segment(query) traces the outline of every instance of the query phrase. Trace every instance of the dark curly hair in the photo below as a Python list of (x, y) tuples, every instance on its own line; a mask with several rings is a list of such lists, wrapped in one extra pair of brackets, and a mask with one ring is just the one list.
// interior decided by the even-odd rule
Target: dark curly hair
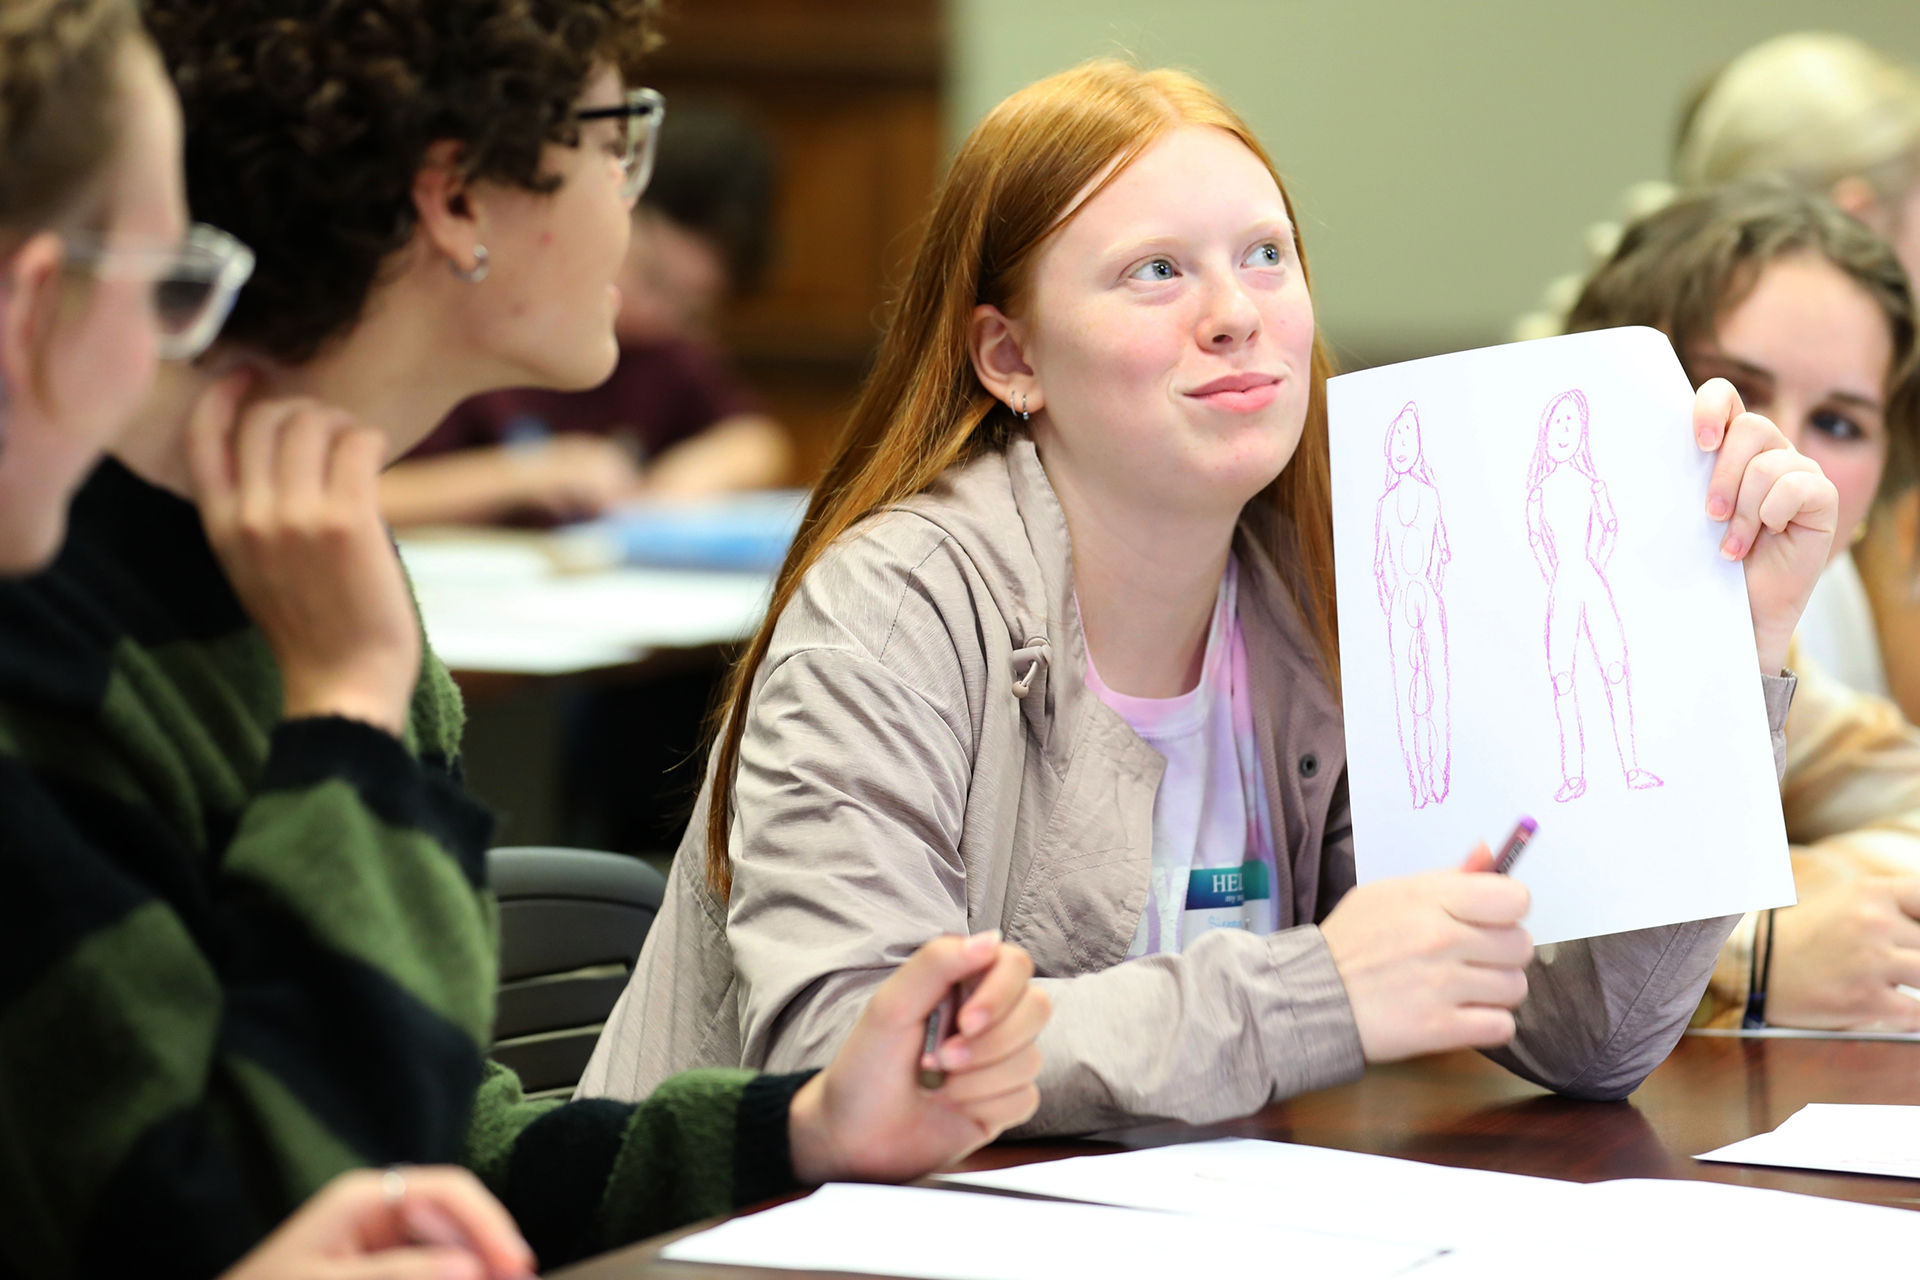
[(116, 61), (126, 39), (140, 31), (131, 0), (8, 0), (0, 6), (0, 243), (10, 243), (73, 214), (115, 150), (121, 94), (116, 89)]
[(431, 144), (448, 138), (461, 143), (464, 175), (547, 192), (556, 182), (540, 168), (543, 145), (578, 141), (570, 111), (596, 68), (609, 64), (634, 84), (660, 0), (145, 0), (146, 20), (179, 89), (185, 114), (187, 188), (194, 217), (234, 233), (254, 250), (258, 264), (223, 331), (227, 338), (287, 363), (301, 363), (357, 322), (386, 261), (409, 242), (416, 227), (411, 187)]

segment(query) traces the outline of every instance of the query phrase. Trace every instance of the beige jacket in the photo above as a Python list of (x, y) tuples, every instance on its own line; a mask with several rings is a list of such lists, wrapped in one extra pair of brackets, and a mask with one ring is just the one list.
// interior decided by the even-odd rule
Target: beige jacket
[[(1801, 900), (1862, 876), (1920, 876), (1920, 733), (1890, 700), (1857, 691), (1826, 674), (1796, 649), (1789, 660), (1801, 680), (1786, 725), (1786, 752), (1782, 799), (1788, 837), (1792, 844), (1795, 885)], [(1727, 940), (1695, 1022), (1699, 1025), (1737, 1028), (1745, 1007), (1755, 918), (1750, 914)]]
[[(1154, 796), (1165, 762), (1082, 684), (1087, 657), (1073, 601), (1068, 527), (1031, 442), (1023, 439), (952, 472), (932, 491), (860, 525), (813, 568), (779, 622), (753, 691), (736, 787), (731, 903), (715, 901), (703, 878), (704, 795), (674, 864), (666, 904), (583, 1079), (580, 1095), (638, 1099), (681, 1068), (735, 1064), (781, 1072), (826, 1063), (883, 977), (930, 937), (994, 927), (1030, 952), (1056, 1012), (1042, 1037), (1041, 1109), (1024, 1133), (1078, 1132), (1158, 1118), (1207, 1123), (1358, 1076), (1364, 1060), (1343, 985), (1316, 924), (1354, 883), (1341, 718), (1272, 561), (1241, 531), (1241, 618), (1254, 686), (1256, 729), (1279, 849), (1279, 933), (1211, 932), (1181, 952), (1123, 962), (1148, 894)], [(1663, 1059), (1693, 1013), (1733, 917), (1565, 944), (1535, 961), (1515, 1043), (1493, 1056), (1527, 1078), (1580, 1097), (1621, 1098)], [(1792, 682), (1776, 679), (1767, 690), (1777, 740)]]

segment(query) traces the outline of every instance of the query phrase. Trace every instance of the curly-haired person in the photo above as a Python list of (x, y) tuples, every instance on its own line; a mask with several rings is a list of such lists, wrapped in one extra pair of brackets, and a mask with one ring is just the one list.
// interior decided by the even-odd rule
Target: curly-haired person
[[(548, 1266), (809, 1182), (848, 1177), (907, 1178), (938, 1168), (1032, 1113), (1045, 999), (1027, 983), (1031, 962), (992, 935), (930, 942), (874, 1000), (861, 1029), (821, 1073), (687, 1072), (636, 1104), (525, 1099), (513, 1074), (486, 1061), (497, 967), (496, 908), (483, 878), (490, 819), (458, 786), (460, 702), (446, 671), (424, 646), (398, 558), (378, 516), (376, 472), (469, 394), (503, 385), (589, 386), (612, 368), (614, 287), (658, 99), (630, 87), (649, 34), (645, 0), (153, 0), (148, 23), (182, 96), (188, 205), (252, 246), (258, 265), (219, 342), (197, 366), (173, 365), (74, 501), (67, 544), (45, 573), (0, 586), (0, 764), (33, 782), (0, 804), (0, 855), (24, 868), (0, 893), (0, 1276), (215, 1275), (330, 1179), (358, 1167), (459, 1161), (481, 1175)], [(941, 1057), (949, 1082), (930, 1092), (914, 1083), (924, 1017), (962, 975), (983, 976)]]

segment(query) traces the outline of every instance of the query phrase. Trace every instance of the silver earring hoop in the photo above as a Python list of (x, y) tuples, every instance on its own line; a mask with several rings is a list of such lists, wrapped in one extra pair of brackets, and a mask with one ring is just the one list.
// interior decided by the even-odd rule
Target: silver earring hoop
[(1020, 408), (1017, 412), (1019, 417), (1023, 423), (1030, 421), (1030, 414), (1028, 410), (1028, 397), (1024, 392), (1021, 396)]
[(484, 245), (476, 244), (474, 250), (475, 265), (470, 269), (463, 269), (455, 260), (449, 260), (449, 266), (455, 276), (466, 283), (476, 284), (486, 279), (489, 271), (490, 255)]

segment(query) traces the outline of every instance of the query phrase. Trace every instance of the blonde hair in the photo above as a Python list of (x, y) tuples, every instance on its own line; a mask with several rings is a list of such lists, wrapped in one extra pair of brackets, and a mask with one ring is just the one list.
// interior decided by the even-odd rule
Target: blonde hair
[(1774, 176), (1826, 195), (1842, 178), (1863, 178), (1883, 201), (1900, 195), (1920, 176), (1920, 75), (1849, 36), (1825, 33), (1792, 33), (1770, 39), (1742, 53), (1711, 78), (1683, 115), (1674, 158), (1674, 176), (1680, 187), (1692, 189), (1738, 179)]
[(144, 37), (132, 0), (5, 0), (0, 5), (0, 250), (11, 251), (18, 241), (61, 220), (74, 218), (111, 158), (118, 141), (121, 104), (116, 63), (125, 40)]
[(1521, 340), (1564, 333), (1568, 314), (1588, 278), (1611, 258), (1626, 225), (1655, 213), (1681, 194), (1729, 183), (1770, 177), (1829, 198), (1843, 178), (1864, 180), (1882, 205), (1897, 207), (1901, 196), (1920, 178), (1920, 74), (1846, 35), (1804, 32), (1781, 35), (1751, 47), (1704, 80), (1686, 103), (1679, 122), (1672, 166), (1673, 183), (1643, 182), (1630, 187), (1623, 202), (1624, 220), (1593, 223), (1586, 230), (1587, 270), (1555, 277), (1543, 293), (1539, 309), (1518, 319), (1509, 336)]
[[(805, 575), (832, 543), (865, 518), (928, 488), (946, 470), (1006, 444), (1015, 427), (1014, 416), (979, 383), (967, 350), (973, 310), (982, 303), (1020, 314), (1035, 262), (1083, 197), (1091, 198), (1162, 136), (1182, 126), (1212, 126), (1233, 135), (1268, 168), (1285, 201), (1303, 268), (1306, 262), (1291, 201), (1272, 161), (1240, 117), (1198, 80), (1174, 70), (1143, 70), (1116, 60), (1097, 60), (1039, 81), (1007, 98), (976, 127), (961, 147), (939, 192), (903, 294), (894, 309), (868, 379), (776, 581), (767, 617), (731, 675), (719, 712), (707, 832), (707, 882), (722, 900), (731, 892), (728, 844), (734, 780), (751, 688), (782, 612)], [(1251, 531), (1293, 576), (1288, 586), (1311, 633), (1330, 684), (1337, 686), (1329, 459), (1325, 385), (1331, 364), (1316, 336), (1304, 433), (1290, 465), (1250, 506), (1264, 505), (1269, 518), (1250, 522)]]

